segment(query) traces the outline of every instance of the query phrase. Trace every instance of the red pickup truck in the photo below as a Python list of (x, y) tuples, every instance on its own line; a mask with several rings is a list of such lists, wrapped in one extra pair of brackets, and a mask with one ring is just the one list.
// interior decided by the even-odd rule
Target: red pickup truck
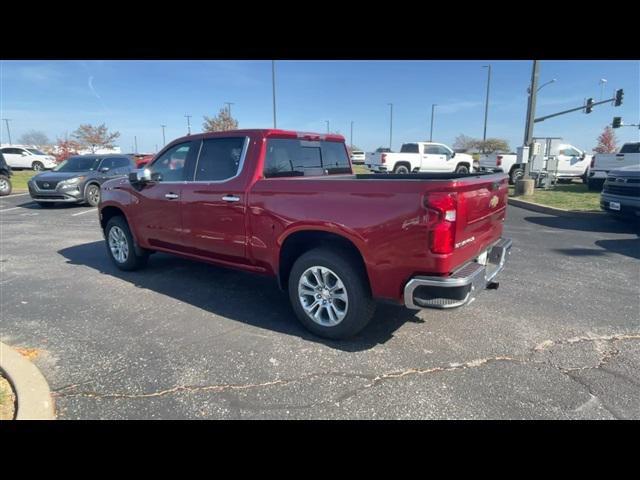
[(507, 202), (508, 180), (505, 174), (353, 174), (343, 136), (267, 129), (205, 133), (180, 138), (165, 147), (145, 169), (132, 172), (128, 178), (103, 183), (99, 211), (109, 257), (122, 271), (144, 267), (150, 254), (157, 251), (276, 277), (281, 288), (287, 290), (295, 313), (304, 326), (317, 335), (335, 339), (351, 337), (365, 327), (374, 313), (376, 299), (387, 299), (414, 309), (459, 307), (471, 301), (479, 290), (498, 286), (492, 279), (503, 267), (512, 241), (502, 238)]

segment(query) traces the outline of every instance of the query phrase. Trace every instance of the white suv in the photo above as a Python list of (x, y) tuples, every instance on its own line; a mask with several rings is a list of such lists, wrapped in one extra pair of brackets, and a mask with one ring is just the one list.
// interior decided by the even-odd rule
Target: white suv
[(58, 165), (54, 156), (46, 154), (36, 148), (30, 147), (14, 146), (7, 146), (0, 149), (8, 165), (13, 168), (18, 169), (24, 168), (38, 171), (46, 169), (51, 169)]

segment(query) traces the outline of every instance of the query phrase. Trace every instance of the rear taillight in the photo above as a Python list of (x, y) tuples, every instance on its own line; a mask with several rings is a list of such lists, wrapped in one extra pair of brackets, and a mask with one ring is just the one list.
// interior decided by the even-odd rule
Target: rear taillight
[(595, 166), (595, 157), (596, 156), (592, 157), (592, 159), (590, 163), (590, 168), (594, 168)]
[(381, 157), (381, 163), (384, 164), (386, 163), (386, 154), (384, 153), (382, 153), (380, 159)]
[(455, 240), (457, 200), (455, 193), (428, 193), (424, 204), (429, 211), (429, 248), (431, 252), (438, 254), (447, 254), (453, 252), (455, 244)]
[(496, 166), (501, 166), (502, 164), (502, 160), (503, 156), (499, 155), (496, 158)]

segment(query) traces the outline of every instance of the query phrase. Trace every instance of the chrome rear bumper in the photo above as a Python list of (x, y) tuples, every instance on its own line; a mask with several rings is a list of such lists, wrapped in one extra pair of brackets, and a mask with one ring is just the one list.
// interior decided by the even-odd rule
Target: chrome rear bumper
[(406, 307), (411, 309), (434, 308), (452, 308), (462, 306), (473, 301), (478, 292), (486, 288), (503, 268), (512, 245), (511, 239), (502, 238), (487, 250), (486, 260), (481, 264), (483, 255), (466, 264), (447, 277), (429, 276), (418, 276), (411, 279), (404, 288), (404, 302)]

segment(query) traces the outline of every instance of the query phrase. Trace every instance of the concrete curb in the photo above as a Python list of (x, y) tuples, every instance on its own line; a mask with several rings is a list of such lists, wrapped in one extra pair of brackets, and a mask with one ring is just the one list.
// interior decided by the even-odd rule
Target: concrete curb
[(514, 206), (536, 212), (565, 217), (577, 218), (594, 219), (605, 215), (605, 212), (601, 211), (572, 211), (559, 209), (530, 202), (509, 197), (508, 200), (508, 204)]
[(13, 387), (16, 397), (17, 406), (15, 420), (55, 420), (54, 406), (49, 387), (44, 377), (37, 367), (12, 348), (0, 341), (0, 367)]

